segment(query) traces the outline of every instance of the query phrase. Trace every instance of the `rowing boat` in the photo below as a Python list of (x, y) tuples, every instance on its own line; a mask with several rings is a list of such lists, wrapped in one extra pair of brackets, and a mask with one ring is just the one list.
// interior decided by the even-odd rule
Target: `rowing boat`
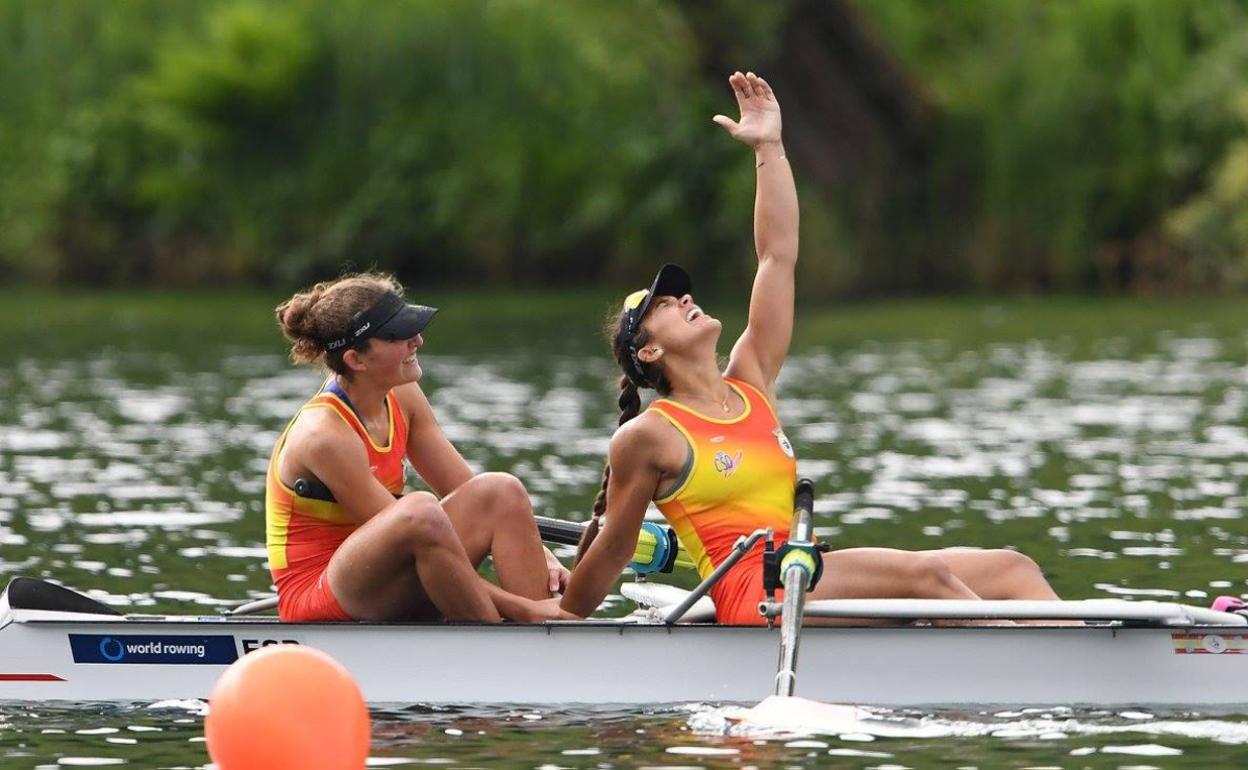
[[(596, 703), (750, 702), (773, 689), (779, 629), (705, 624), (705, 600), (677, 624), (663, 622), (663, 608), (620, 619), (535, 624), (391, 623), (284, 623), (273, 617), (122, 614), (86, 595), (34, 578), (13, 578), (0, 599), (0, 701), (149, 701), (206, 697), (225, 667), (247, 653), (272, 644), (306, 644), (330, 653), (353, 673), (369, 703)], [(1243, 615), (1169, 603), (1098, 600), (1078, 602), (951, 602), (904, 600), (807, 602), (806, 615), (899, 619), (971, 617), (1089, 618), (1088, 626), (1026, 625), (856, 625), (803, 629), (800, 689), (804, 697), (825, 701), (888, 705), (1139, 705), (1248, 711), (1248, 620)], [(653, 583), (627, 583), (625, 593), (653, 604), (671, 604), (683, 592)]]

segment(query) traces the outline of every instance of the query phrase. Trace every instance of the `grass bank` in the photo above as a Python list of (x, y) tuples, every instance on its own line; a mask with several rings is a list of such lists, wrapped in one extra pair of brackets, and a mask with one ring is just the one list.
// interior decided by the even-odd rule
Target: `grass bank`
[[(1107, 339), (1123, 340), (1127, 352), (1136, 345), (1152, 345), (1158, 334), (1215, 337), (1242, 346), (1248, 326), (1248, 302), (1239, 296), (1190, 298), (957, 298), (892, 300), (844, 305), (799, 307), (793, 349), (848, 349), (874, 342), (942, 340), (959, 349), (1031, 340), (1064, 341), (1077, 353)], [(100, 348), (167, 350), (187, 346), (284, 348), (272, 311), (283, 296), (255, 291), (102, 292), (0, 289), (0, 332), (24, 355), (68, 355)], [(554, 345), (559, 353), (591, 353), (605, 349), (600, 330), (617, 293), (601, 290), (520, 292), (488, 291), (434, 291), (421, 293), (418, 300), (443, 308), (428, 335), (438, 352), (498, 352)], [(725, 312), (725, 304), (741, 305), (744, 297), (702, 299), (707, 311), (725, 320), (725, 340), (732, 339), (744, 325), (744, 309)]]

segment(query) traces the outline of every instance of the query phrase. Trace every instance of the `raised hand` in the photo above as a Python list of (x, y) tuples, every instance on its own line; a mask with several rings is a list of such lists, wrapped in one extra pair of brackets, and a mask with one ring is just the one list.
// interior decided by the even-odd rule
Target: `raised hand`
[(715, 115), (713, 120), (727, 130), (735, 139), (752, 146), (781, 141), (781, 112), (771, 88), (764, 79), (751, 72), (744, 74), (738, 71), (729, 77), (740, 111), (740, 121), (735, 121), (723, 115)]

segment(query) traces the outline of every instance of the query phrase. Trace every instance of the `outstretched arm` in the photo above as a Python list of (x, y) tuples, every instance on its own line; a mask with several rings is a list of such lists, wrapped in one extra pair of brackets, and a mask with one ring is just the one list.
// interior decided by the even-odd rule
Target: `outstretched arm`
[(755, 152), (757, 184), (754, 219), (755, 243), (759, 264), (751, 295), (747, 328), (733, 348), (727, 374), (747, 381), (770, 393), (788, 352), (793, 327), (795, 269), (798, 253), (799, 216), (796, 189), (781, 139), (781, 112), (771, 88), (764, 79), (754, 74), (736, 72), (729, 78), (741, 112), (739, 122), (718, 114), (714, 119), (736, 139), (752, 146)]

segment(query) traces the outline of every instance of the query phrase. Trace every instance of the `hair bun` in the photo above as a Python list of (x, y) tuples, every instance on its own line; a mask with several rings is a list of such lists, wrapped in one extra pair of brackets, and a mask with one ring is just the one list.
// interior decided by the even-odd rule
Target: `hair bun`
[(306, 291), (297, 293), (275, 308), (276, 318), (284, 336), (292, 343), (290, 354), (292, 361), (298, 364), (314, 364), (324, 361), (332, 369), (340, 374), (345, 373), (340, 356), (326, 356), (325, 341), (343, 337), (354, 315), (372, 306), (384, 293), (391, 292), (402, 295), (402, 287), (392, 276), (383, 273), (365, 272), (318, 283)]

